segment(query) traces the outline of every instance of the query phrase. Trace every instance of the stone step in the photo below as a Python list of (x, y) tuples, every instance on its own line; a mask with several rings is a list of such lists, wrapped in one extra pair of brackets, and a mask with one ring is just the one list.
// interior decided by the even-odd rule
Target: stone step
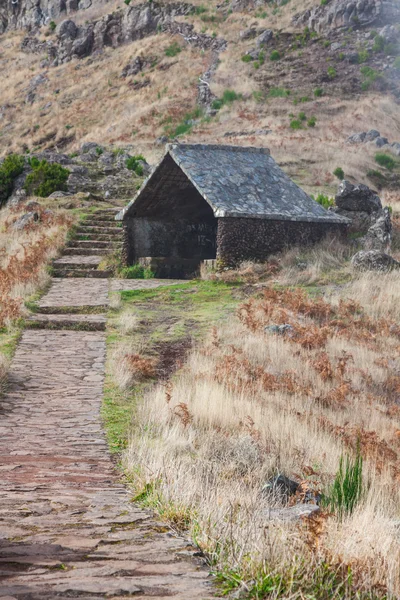
[(83, 248), (106, 248), (111, 250), (116, 249), (122, 245), (115, 242), (107, 240), (71, 240), (66, 247), (71, 247), (71, 246)]
[[(105, 227), (114, 227), (118, 226), (116, 221), (112, 219), (91, 218), (87, 218), (86, 220), (80, 221), (79, 226), (91, 226), (104, 228)], [(118, 228), (121, 229), (121, 227)]]
[(77, 268), (92, 269), (96, 269), (102, 260), (102, 256), (90, 254), (92, 255), (74, 255), (64, 256), (53, 261), (53, 266), (56, 268)]
[(96, 233), (91, 233), (87, 234), (77, 234), (75, 238), (79, 240), (83, 238), (87, 241), (91, 240), (108, 241), (122, 242), (122, 237), (115, 235)]
[(93, 233), (106, 234), (110, 234), (121, 235), (123, 231), (121, 227), (109, 227), (89, 226), (80, 226), (76, 229), (76, 233), (81, 234), (89, 234)]
[(65, 329), (93, 331), (104, 331), (106, 327), (106, 317), (102, 314), (38, 314), (31, 314), (26, 321), (27, 328), (44, 329), (56, 329), (58, 330)]
[(113, 275), (112, 271), (92, 269), (63, 268), (58, 268), (53, 270), (52, 276), (55, 278), (95, 278), (104, 279), (112, 277)]
[(83, 256), (90, 256), (94, 254), (101, 255), (105, 255), (109, 254), (109, 248), (96, 248), (92, 247), (84, 248), (71, 246), (63, 249), (62, 254), (65, 256), (74, 256), (78, 255)]

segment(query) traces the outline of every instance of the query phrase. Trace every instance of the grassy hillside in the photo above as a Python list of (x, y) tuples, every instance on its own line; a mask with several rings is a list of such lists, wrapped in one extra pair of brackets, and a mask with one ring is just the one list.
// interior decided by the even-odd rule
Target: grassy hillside
[[(377, 129), (392, 142), (400, 139), (400, 124), (396, 99), (389, 90), (366, 84), (360, 69), (365, 66), (380, 74), (386, 58), (371, 51), (367, 59), (363, 37), (350, 32), (313, 34), (303, 28), (294, 29), (291, 17), (316, 3), (293, 0), (278, 6), (268, 3), (264, 9), (249, 6), (244, 13), (217, 7), (217, 2), (194, 2), (196, 8), (192, 14), (174, 19), (194, 26), (194, 31), (227, 41), (226, 50), (220, 53), (217, 67), (210, 84), (211, 93), (219, 100), (217, 114), (207, 114), (197, 103), (198, 81), (210, 65), (212, 51), (194, 47), (181, 36), (161, 32), (116, 48), (106, 47), (100, 52), (81, 60), (76, 59), (56, 67), (40, 67), (45, 56), (24, 53), (19, 49), (25, 33), (18, 31), (2, 35), (0, 42), (0, 58), (3, 76), (8, 84), (0, 90), (1, 119), (0, 124), (1, 151), (41, 150), (53, 146), (64, 152), (73, 152), (83, 141), (92, 140), (124, 146), (130, 144), (153, 164), (163, 151), (163, 145), (155, 142), (161, 136), (183, 140), (267, 146), (280, 165), (309, 191), (334, 191), (337, 181), (332, 173), (336, 167), (342, 167), (347, 177), (371, 183), (366, 172), (377, 167), (374, 158), (376, 147), (364, 144), (352, 146), (344, 142), (351, 133)], [(255, 47), (255, 39), (243, 39), (242, 32), (251, 27), (262, 30), (270, 28), (275, 36), (254, 60), (247, 62), (245, 55)], [(115, 9), (126, 11), (129, 7), (122, 3), (103, 5), (101, 11), (79, 12), (74, 19), (78, 22), (88, 22)], [(121, 77), (124, 68), (136, 55), (146, 58), (145, 67), (135, 76)], [(33, 104), (28, 99), (30, 84), (39, 73), (43, 76), (36, 88)], [(44, 41), (56, 40), (56, 32), (43, 28), (38, 37)], [(359, 53), (361, 62), (354, 64), (342, 59), (349, 50)], [(342, 50), (331, 50), (340, 39)], [(293, 120), (300, 123), (300, 129), (293, 129)]]

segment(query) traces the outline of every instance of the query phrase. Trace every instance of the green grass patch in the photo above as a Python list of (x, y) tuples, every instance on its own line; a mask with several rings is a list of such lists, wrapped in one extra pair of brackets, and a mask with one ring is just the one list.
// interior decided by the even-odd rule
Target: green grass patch
[(382, 167), (383, 167), (391, 171), (395, 168), (396, 164), (396, 163), (395, 159), (387, 154), (383, 153), (376, 153), (375, 157), (375, 161)]

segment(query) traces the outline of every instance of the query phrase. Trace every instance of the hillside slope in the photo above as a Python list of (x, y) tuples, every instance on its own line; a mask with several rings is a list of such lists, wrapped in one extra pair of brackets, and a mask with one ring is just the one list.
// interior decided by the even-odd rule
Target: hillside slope
[[(21, 0), (16, 10), (8, 2), (0, 7), (0, 64), (4, 83), (0, 91), (0, 153), (53, 149), (72, 153), (86, 140), (133, 146), (152, 163), (162, 154), (164, 142), (175, 137), (184, 140), (268, 146), (279, 163), (308, 191), (333, 191), (336, 183), (332, 171), (340, 165), (348, 177), (371, 183), (366, 172), (376, 170), (375, 155), (378, 149), (375, 143), (346, 144), (349, 135), (375, 129), (391, 143), (400, 141), (400, 65), (397, 56), (399, 2), (366, 2), (362, 13), (355, 4), (336, 0), (321, 3), (292, 0), (275, 3), (240, 0), (220, 4), (212, 0), (203, 3), (109, 2), (41, 2), (35, 7)], [(390, 175), (384, 186), (397, 187), (397, 176)], [(382, 150), (398, 153), (399, 149), (387, 146)]]

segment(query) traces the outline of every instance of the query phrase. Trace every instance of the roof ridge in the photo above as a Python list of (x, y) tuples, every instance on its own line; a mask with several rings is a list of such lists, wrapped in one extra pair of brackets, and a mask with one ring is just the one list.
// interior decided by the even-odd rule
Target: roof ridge
[(265, 147), (248, 146), (232, 145), (218, 144), (196, 143), (189, 143), (171, 142), (166, 145), (166, 151), (168, 152), (177, 148), (198, 148), (213, 149), (224, 150), (232, 152), (243, 152), (258, 153), (263, 154), (270, 155), (270, 149)]

